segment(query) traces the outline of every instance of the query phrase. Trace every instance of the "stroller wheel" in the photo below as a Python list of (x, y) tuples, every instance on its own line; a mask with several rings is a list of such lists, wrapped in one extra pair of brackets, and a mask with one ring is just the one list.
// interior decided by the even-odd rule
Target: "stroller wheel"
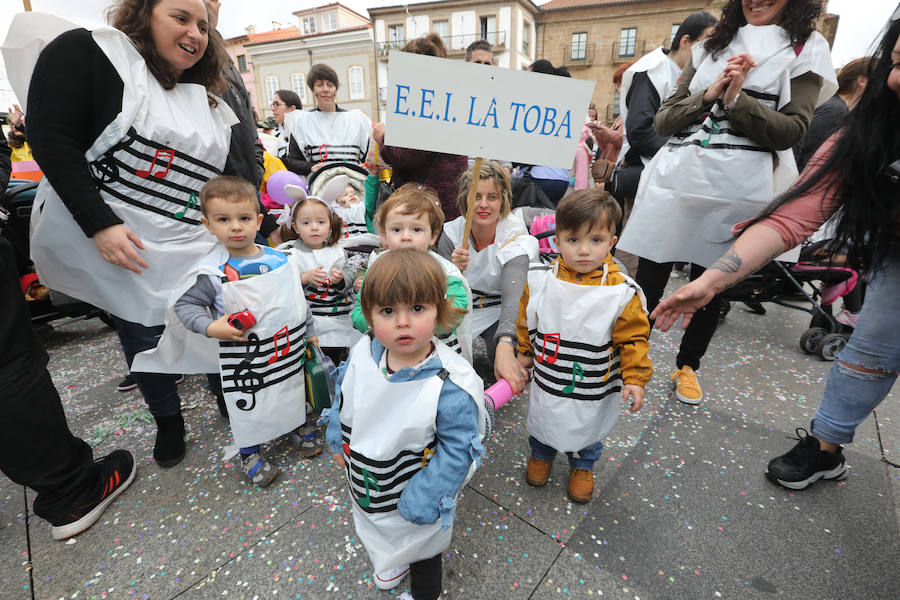
[(812, 327), (808, 329), (801, 335), (799, 344), (802, 351), (809, 354), (814, 354), (818, 353), (819, 345), (823, 338), (828, 334), (828, 330), (821, 327)]
[(731, 309), (731, 303), (727, 300), (723, 300), (720, 304), (719, 309), (718, 322), (722, 322), (730, 311)]
[(847, 345), (847, 339), (843, 334), (837, 333), (831, 333), (826, 335), (821, 340), (817, 352), (822, 359), (828, 361), (833, 361), (844, 347)]

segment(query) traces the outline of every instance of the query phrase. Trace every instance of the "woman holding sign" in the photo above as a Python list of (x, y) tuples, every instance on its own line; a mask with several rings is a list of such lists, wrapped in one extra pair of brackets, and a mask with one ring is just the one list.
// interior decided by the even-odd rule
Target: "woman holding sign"
[(527, 384), (527, 374), (515, 358), (516, 324), (519, 300), (523, 291), (529, 263), (538, 259), (538, 241), (530, 236), (521, 218), (511, 213), (510, 181), (505, 169), (495, 161), (480, 162), (480, 167), (472, 211), (468, 210), (469, 194), (474, 168), (464, 172), (460, 179), (457, 206), (462, 215), (471, 214), (471, 230), (467, 236), (466, 217), (461, 216), (444, 224), (444, 233), (438, 243), (438, 253), (453, 262), (463, 273), (472, 290), (472, 336), (481, 335), (486, 342), (489, 359), (493, 361), (494, 373), (497, 379), (505, 378), (517, 394)]
[[(692, 56), (679, 77), (675, 93), (664, 102), (654, 121), (657, 134), (671, 137), (643, 170), (632, 213), (616, 247), (641, 257), (636, 278), (646, 295), (649, 309), (654, 309), (661, 296), (674, 261), (692, 262), (691, 279), (696, 279), (720, 254), (734, 224), (759, 214), (772, 197), (792, 183), (798, 172), (790, 149), (806, 131), (815, 106), (831, 96), (837, 86), (826, 40), (813, 30), (822, 6), (821, 0), (729, 0), (710, 38), (693, 48)], [(704, 396), (695, 373), (718, 324), (719, 297), (695, 315), (681, 342), (672, 379), (675, 396), (684, 403), (698, 404)]]
[[(30, 85), (26, 120), (33, 151), (46, 176), (37, 193), (33, 215), (32, 253), (43, 283), (115, 314), (118, 333), (129, 364), (138, 352), (155, 347), (162, 331), (170, 287), (195, 263), (213, 249), (216, 241), (201, 224), (198, 193), (206, 180), (224, 171), (235, 116), (224, 102), (209, 93), (223, 89), (222, 64), (227, 59), (219, 37), (210, 29), (210, 20), (204, 0), (120, 0), (109, 12), (113, 28), (73, 29), (51, 41), (37, 59)], [(133, 373), (158, 427), (153, 456), (160, 466), (172, 467), (185, 457), (184, 423), (173, 374)], [(42, 15), (28, 12), (26, 30), (38, 31)], [(66, 90), (66, 102), (58, 102), (61, 89)]]

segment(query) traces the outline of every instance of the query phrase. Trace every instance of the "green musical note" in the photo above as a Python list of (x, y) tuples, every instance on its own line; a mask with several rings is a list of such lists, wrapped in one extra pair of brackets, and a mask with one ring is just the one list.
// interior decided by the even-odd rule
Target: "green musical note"
[(567, 395), (572, 393), (574, 391), (575, 387), (576, 378), (583, 381), (584, 377), (584, 370), (582, 366), (577, 362), (573, 362), (573, 366), (572, 383), (568, 385), (563, 388), (562, 393)]
[(711, 140), (714, 134), (718, 134), (721, 129), (717, 121), (712, 121), (710, 128), (709, 137), (700, 143), (702, 147), (707, 147)]
[(358, 502), (361, 507), (366, 508), (370, 506), (371, 502), (371, 496), (369, 486), (370, 482), (375, 491), (381, 491), (377, 481), (371, 473), (364, 468), (362, 470), (364, 483), (366, 491), (366, 496), (358, 498)]
[(184, 219), (187, 210), (192, 209), (196, 209), (199, 203), (196, 193), (192, 191), (190, 194), (189, 199), (187, 203), (182, 209), (178, 211), (174, 214), (175, 218), (180, 219)]

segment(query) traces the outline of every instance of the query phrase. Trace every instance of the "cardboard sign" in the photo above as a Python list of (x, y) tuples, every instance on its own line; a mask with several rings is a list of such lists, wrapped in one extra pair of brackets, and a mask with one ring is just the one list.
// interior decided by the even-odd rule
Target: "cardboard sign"
[(385, 141), (387, 145), (569, 169), (572, 165), (593, 92), (594, 82), (394, 51), (389, 56)]

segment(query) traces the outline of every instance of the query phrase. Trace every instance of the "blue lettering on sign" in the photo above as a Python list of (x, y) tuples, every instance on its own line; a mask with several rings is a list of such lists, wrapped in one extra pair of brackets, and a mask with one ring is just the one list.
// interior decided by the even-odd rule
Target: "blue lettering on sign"
[(515, 107), (515, 111), (511, 131), (517, 131), (517, 126), (518, 118), (520, 109), (524, 108), (525, 104), (523, 103), (511, 102), (510, 108)]
[(498, 128), (496, 107), (497, 109), (496, 100), (492, 97), (491, 103), (485, 116), (481, 123), (482, 127), (486, 126), (489, 117), (493, 119), (493, 128), (496, 129)]
[(401, 96), (400, 90), (405, 89), (407, 93), (410, 91), (410, 87), (405, 85), (401, 85), (397, 84), (397, 99), (396, 103), (395, 114), (399, 114), (408, 115), (408, 107), (402, 111), (400, 109), (400, 104), (401, 100), (406, 101), (408, 96)]
[(475, 106), (476, 97), (470, 95), (470, 101), (469, 114), (467, 124), (476, 126), (480, 124), (477, 120), (473, 121), (473, 114)]
[[(446, 101), (443, 120), (448, 122), (448, 114), (450, 106), (450, 104), (451, 92), (445, 92)], [(455, 117), (453, 120), (455, 121)]]
[(566, 135), (564, 136), (568, 139), (571, 139), (570, 120), (570, 111), (566, 111), (565, 115), (560, 123), (559, 127), (554, 135), (555, 137), (559, 137), (559, 134), (564, 126), (566, 130)]
[[(540, 123), (541, 114), (538, 106), (534, 105), (529, 107), (525, 114), (523, 118), (523, 127), (527, 133), (531, 133), (535, 131)], [(530, 116), (533, 110), (536, 114), (535, 115), (534, 127), (529, 128), (528, 124), (529, 114)]]
[[(435, 93), (434, 90), (422, 89), (421, 104), (420, 113), (420, 117), (428, 119), (432, 118), (432, 115), (430, 111), (432, 101)], [(431, 97), (426, 97), (429, 93)], [(429, 111), (426, 115), (426, 109)]]
[[(546, 107), (540, 133), (540, 135), (546, 136), (552, 134), (555, 128), (555, 120), (557, 113), (556, 109), (551, 107)], [(547, 127), (548, 122), (550, 126), (548, 131)]]

